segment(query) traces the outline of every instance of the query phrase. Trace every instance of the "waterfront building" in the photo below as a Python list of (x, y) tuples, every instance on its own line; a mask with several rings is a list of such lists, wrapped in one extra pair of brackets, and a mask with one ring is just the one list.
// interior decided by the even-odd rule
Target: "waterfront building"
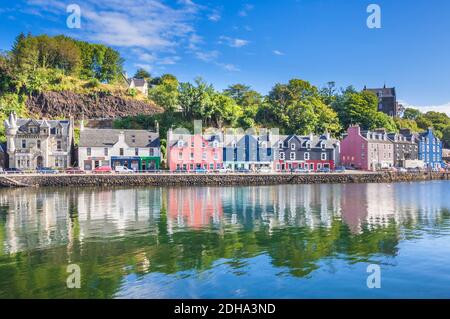
[(137, 171), (159, 170), (161, 160), (159, 132), (144, 130), (99, 129), (84, 128), (81, 124), (80, 133), (80, 140), (78, 150), (78, 159), (80, 168), (89, 171), (101, 166), (109, 166), (114, 169), (117, 166), (124, 166)]
[(170, 171), (184, 170), (188, 172), (203, 169), (209, 171), (213, 171), (223, 167), (222, 150), (223, 145), (222, 138), (222, 134), (203, 134), (199, 133), (191, 134), (181, 134), (169, 129), (167, 136), (167, 146), (166, 150), (167, 154), (167, 164)]
[(277, 136), (268, 130), (262, 129), (258, 134), (252, 134), (240, 132), (233, 130), (228, 130), (224, 135), (223, 157), (224, 167), (232, 170), (245, 169), (255, 171), (261, 168), (273, 169), (274, 153)]
[(73, 119), (67, 120), (46, 120), (24, 119), (17, 119), (16, 114), (13, 112), (4, 122), (6, 132), (7, 146), (7, 151), (10, 168), (29, 169), (36, 169), (42, 167), (67, 168), (72, 164), (73, 136)]
[[(401, 133), (387, 133), (388, 138), (394, 145), (394, 167), (423, 167), (423, 163), (418, 158), (418, 144), (416, 143), (414, 135), (408, 134), (405, 135)], [(404, 129), (403, 132), (407, 132)]]
[(364, 87), (364, 91), (368, 91), (374, 93), (378, 98), (378, 111), (386, 114), (392, 117), (398, 117), (401, 111), (402, 107), (397, 101), (396, 96), (396, 92), (395, 87), (391, 88), (387, 88), (385, 84), (383, 88), (368, 88)]
[(427, 168), (440, 168), (444, 166), (442, 158), (442, 142), (438, 137), (434, 135), (432, 128), (428, 128), (425, 132), (421, 133), (417, 136), (418, 140), (418, 146), (419, 150), (418, 152), (418, 156), (420, 160), (424, 161)]
[(349, 126), (347, 133), (341, 143), (341, 152), (340, 156), (342, 165), (351, 168), (366, 170), (374, 170), (393, 167), (394, 165), (394, 144), (389, 139), (385, 131), (361, 131), (359, 125)]
[(314, 171), (324, 168), (334, 169), (339, 162), (340, 142), (336, 139), (331, 138), (328, 133), (319, 136), (311, 134), (307, 136), (299, 136), (295, 135), (283, 136), (281, 135), (278, 142), (276, 156), (275, 154), (274, 169), (276, 171), (288, 171), (299, 168), (305, 168)]

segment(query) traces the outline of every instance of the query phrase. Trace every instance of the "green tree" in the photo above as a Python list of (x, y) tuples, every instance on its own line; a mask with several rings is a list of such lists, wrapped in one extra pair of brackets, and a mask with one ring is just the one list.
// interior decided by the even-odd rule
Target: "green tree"
[(143, 79), (149, 81), (151, 80), (151, 76), (149, 72), (146, 70), (142, 68), (139, 68), (136, 72), (134, 76), (134, 78)]
[(422, 114), (419, 110), (412, 108), (406, 108), (403, 114), (403, 118), (406, 119), (411, 120), (415, 120)]
[(149, 90), (149, 98), (155, 102), (158, 105), (164, 108), (165, 111), (172, 112), (178, 110), (180, 104), (179, 99), (179, 94), (178, 89), (179, 83), (176, 78), (168, 77), (162, 77), (160, 84), (153, 87)]

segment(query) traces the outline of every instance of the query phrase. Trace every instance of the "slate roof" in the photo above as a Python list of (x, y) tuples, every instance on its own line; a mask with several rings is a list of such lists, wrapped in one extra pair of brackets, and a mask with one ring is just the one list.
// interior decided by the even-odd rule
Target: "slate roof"
[(395, 88), (388, 88), (384, 87), (382, 88), (365, 88), (366, 91), (369, 91), (374, 93), (378, 95), (380, 93), (382, 93), (382, 97), (396, 96)]
[(130, 147), (160, 147), (160, 143), (159, 134), (153, 131), (141, 130), (131, 130), (109, 129), (85, 129), (80, 132), (80, 138), (79, 147), (110, 147), (114, 145), (118, 142), (120, 133), (124, 132), (125, 143)]
[(27, 129), (29, 125), (33, 125), (39, 127), (46, 127), (51, 129), (51, 130), (56, 128), (57, 127), (63, 128), (62, 129), (62, 135), (66, 136), (69, 135), (69, 131), (70, 121), (68, 120), (47, 120), (25, 119), (17, 119), (17, 121), (18, 131), (24, 133), (28, 133)]
[(142, 87), (148, 82), (144, 79), (138, 78), (133, 78), (131, 79), (130, 80), (130, 85), (133, 81), (136, 87)]

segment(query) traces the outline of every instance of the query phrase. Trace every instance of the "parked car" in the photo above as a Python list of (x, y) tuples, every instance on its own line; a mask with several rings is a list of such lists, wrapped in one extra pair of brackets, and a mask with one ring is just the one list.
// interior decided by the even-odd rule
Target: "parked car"
[(72, 167), (74, 168), (69, 168), (65, 170), (65, 173), (68, 174), (86, 174), (86, 172), (85, 171), (80, 169), (81, 168)]
[(241, 167), (236, 169), (235, 168), (235, 172), (240, 173), (250, 173), (250, 170), (246, 168)]
[(93, 171), (95, 173), (99, 174), (112, 173), (112, 168), (108, 166), (98, 166), (100, 167), (96, 167)]
[(347, 169), (343, 166), (339, 166), (335, 168), (335, 172), (340, 173), (344, 173), (346, 170)]
[(291, 171), (294, 173), (310, 173), (310, 170), (306, 168), (303, 168), (299, 167), (294, 169)]
[(319, 169), (318, 168), (317, 172), (322, 173), (330, 173), (331, 171), (331, 169), (327, 167), (323, 167)]
[(58, 174), (59, 172), (58, 170), (50, 168), (51, 167), (41, 167), (36, 169), (37, 173), (42, 174)]
[(22, 170), (18, 168), (9, 168), (5, 170), (6, 174), (24, 174), (23, 170)]
[(259, 173), (270, 173), (273, 171), (268, 167), (261, 167), (256, 171)]
[(193, 171), (196, 173), (203, 174), (207, 173), (207, 170), (203, 168), (197, 168)]
[(116, 166), (115, 168), (115, 172), (118, 173), (135, 173), (135, 171), (125, 166)]
[(229, 173), (232, 171), (228, 168), (218, 168), (220, 169), (215, 170), (215, 172), (220, 173)]

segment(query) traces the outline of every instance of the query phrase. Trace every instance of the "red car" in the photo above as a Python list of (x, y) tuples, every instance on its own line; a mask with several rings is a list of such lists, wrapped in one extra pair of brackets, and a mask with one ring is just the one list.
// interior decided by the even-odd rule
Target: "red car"
[(96, 168), (92, 171), (95, 173), (103, 174), (106, 173), (112, 173), (112, 168), (108, 166), (101, 166)]
[(79, 168), (73, 167), (74, 168), (70, 168), (66, 169), (65, 173), (70, 174), (85, 174), (87, 173)]

